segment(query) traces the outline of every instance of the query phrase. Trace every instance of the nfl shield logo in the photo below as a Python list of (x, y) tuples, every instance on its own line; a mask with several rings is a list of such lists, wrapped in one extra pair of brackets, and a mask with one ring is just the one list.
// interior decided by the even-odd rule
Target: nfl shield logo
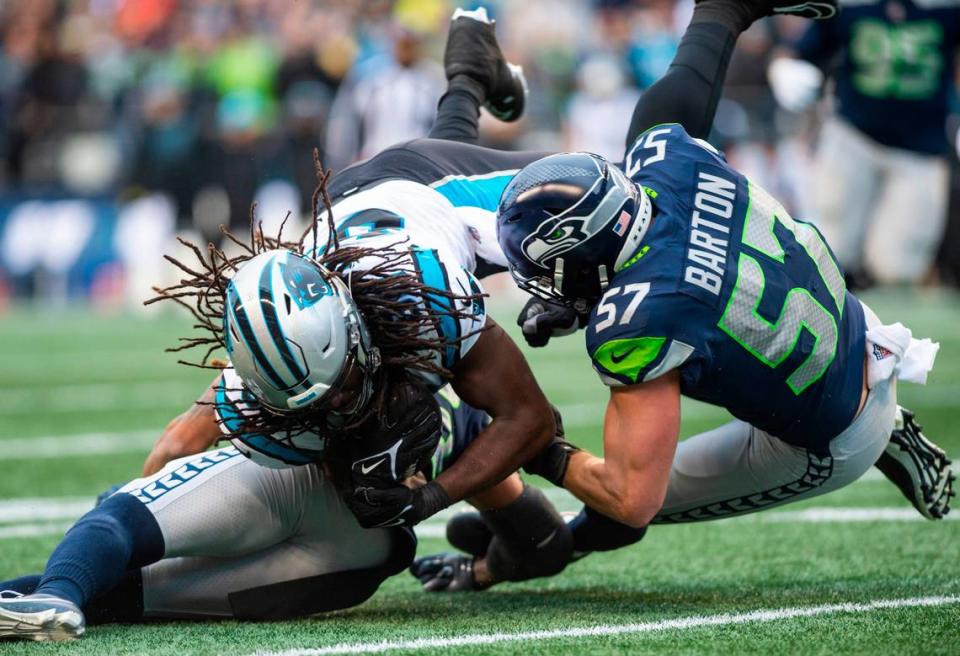
[(616, 222), (613, 227), (613, 232), (619, 236), (623, 236), (625, 232), (630, 221), (631, 216), (628, 212), (624, 210), (621, 214), (619, 218)]

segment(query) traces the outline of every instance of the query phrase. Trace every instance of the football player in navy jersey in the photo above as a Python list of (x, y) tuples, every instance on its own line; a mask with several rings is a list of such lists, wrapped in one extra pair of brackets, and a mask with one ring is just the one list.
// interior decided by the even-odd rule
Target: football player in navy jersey
[[(648, 524), (706, 520), (747, 513), (822, 494), (848, 484), (876, 463), (923, 516), (936, 520), (948, 511), (953, 479), (945, 453), (924, 437), (910, 412), (896, 406), (895, 379), (923, 381), (938, 347), (927, 340), (915, 340), (903, 325), (885, 326), (846, 289), (840, 267), (816, 227), (793, 219), (773, 197), (733, 169), (706, 140), (736, 37), (759, 16), (779, 12), (829, 18), (836, 8), (832, 3), (785, 6), (729, 0), (704, 0), (698, 4), (669, 72), (640, 99), (629, 126), (625, 159), (616, 165), (591, 154), (510, 154), (526, 164), (517, 172), (490, 162), (489, 174), (459, 175), (462, 183), (497, 180), (502, 190), (497, 213), (498, 240), (516, 282), (533, 295), (517, 319), (529, 344), (539, 346), (586, 323), (587, 349), (601, 378), (612, 389), (604, 427), (604, 459), (583, 452), (560, 437), (524, 468), (572, 491), (587, 505), (572, 522), (575, 555), (616, 548), (641, 539)], [(678, 445), (681, 394), (727, 408), (737, 420)], [(411, 570), (430, 590), (470, 589), (449, 573), (470, 557), (445, 554), (418, 559)], [(479, 554), (489, 531), (480, 518), (467, 515), (448, 525), (448, 535), (459, 535), (467, 553)], [(464, 98), (459, 133), (477, 108)], [(438, 124), (450, 108), (441, 101)]]
[[(525, 166), (504, 189), (498, 212), (498, 237), (516, 281), (550, 310), (552, 326), (564, 323), (555, 317), (587, 312), (586, 346), (595, 368), (611, 392), (604, 423), (604, 454), (598, 458), (560, 439), (524, 468), (568, 489), (590, 507), (575, 522), (574, 535), (615, 522), (637, 529), (635, 539), (648, 524), (707, 520), (748, 513), (819, 495), (851, 483), (876, 463), (924, 516), (935, 520), (947, 512), (954, 479), (944, 452), (923, 436), (911, 413), (896, 404), (896, 379), (924, 382), (938, 345), (916, 339), (901, 325), (886, 326), (844, 286), (843, 274), (825, 240), (815, 226), (794, 219), (770, 194), (730, 167), (706, 141), (735, 37), (750, 24), (752, 4), (708, 1), (699, 3), (670, 70), (639, 101), (629, 127), (625, 160), (617, 165), (585, 152), (551, 155)], [(678, 444), (681, 395), (726, 408), (736, 420)]]
[(775, 94), (788, 109), (800, 110), (815, 97), (823, 78), (817, 67), (825, 67), (834, 81), (835, 112), (826, 119), (819, 136), (814, 171), (816, 220), (845, 270), (856, 280), (876, 280), (882, 283), (916, 283), (928, 272), (942, 236), (947, 210), (948, 188), (948, 158), (947, 119), (955, 92), (956, 60), (960, 46), (960, 3), (955, 0), (859, 0), (845, 4), (836, 20), (811, 24), (791, 49), (797, 59), (779, 58), (771, 64), (770, 77)]

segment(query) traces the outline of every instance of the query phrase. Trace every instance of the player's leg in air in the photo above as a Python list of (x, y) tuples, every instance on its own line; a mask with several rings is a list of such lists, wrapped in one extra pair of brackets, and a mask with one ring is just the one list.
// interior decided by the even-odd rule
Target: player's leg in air
[(527, 90), (522, 68), (506, 61), (497, 42), (493, 21), (488, 18), (486, 9), (482, 7), (471, 11), (457, 9), (452, 16), (444, 57), (444, 65), (449, 87), (439, 101), (437, 116), (428, 138), (475, 144), (479, 141), (479, 109), (482, 105), (495, 117), (502, 121), (511, 122), (518, 120), (524, 112)]

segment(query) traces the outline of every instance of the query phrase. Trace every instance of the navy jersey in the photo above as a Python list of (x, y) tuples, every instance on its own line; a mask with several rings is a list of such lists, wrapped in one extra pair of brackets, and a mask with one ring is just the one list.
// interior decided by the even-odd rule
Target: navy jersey
[(654, 215), (641, 247), (614, 278), (591, 315), (586, 334), (587, 349), (602, 379), (611, 386), (646, 382), (679, 368), (682, 394), (723, 407), (742, 420), (798, 446), (820, 447), (850, 424), (858, 408), (862, 383), (865, 323), (860, 301), (846, 291), (841, 271), (818, 231), (810, 224), (794, 220), (768, 193), (731, 168), (709, 144), (690, 138), (679, 124), (657, 126), (640, 135), (621, 166), (646, 192), (654, 204)]
[(812, 21), (796, 47), (799, 55), (818, 64), (838, 56), (835, 78), (839, 114), (871, 138), (884, 145), (929, 154), (942, 154), (947, 146), (945, 126), (955, 79), (955, 59), (960, 39), (960, 0), (856, 0), (842, 3), (842, 12), (830, 21)]

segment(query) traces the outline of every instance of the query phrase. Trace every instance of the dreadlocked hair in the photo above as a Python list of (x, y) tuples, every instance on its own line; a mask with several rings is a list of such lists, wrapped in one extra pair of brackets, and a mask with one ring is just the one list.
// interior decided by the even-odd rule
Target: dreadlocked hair
[[(225, 242), (233, 245), (238, 253), (232, 255), (211, 243), (204, 250), (184, 238), (176, 239), (193, 254), (195, 262), (186, 263), (169, 255), (163, 256), (181, 272), (181, 280), (165, 288), (154, 287), (155, 296), (144, 304), (172, 301), (189, 311), (200, 335), (178, 338), (178, 344), (165, 350), (170, 353), (204, 348), (203, 355), (194, 361), (177, 360), (184, 365), (221, 371), (230, 365), (212, 357), (219, 349), (226, 349), (224, 315), (227, 286), (234, 275), (245, 262), (268, 250), (286, 249), (319, 263), (326, 278), (337, 277), (345, 283), (365, 323), (373, 346), (379, 350), (381, 364), (374, 376), (372, 400), (361, 411), (347, 420), (346, 429), (367, 422), (374, 415), (382, 418), (392, 385), (408, 379), (408, 372), (415, 370), (450, 380), (452, 373), (441, 364), (445, 350), (475, 335), (476, 331), (454, 339), (442, 337), (438, 325), (443, 318), (463, 319), (472, 317), (472, 306), (483, 294), (459, 294), (425, 285), (412, 269), (406, 239), (382, 246), (342, 246), (334, 226), (331, 200), (326, 186), (333, 172), (323, 169), (315, 150), (314, 161), (318, 182), (313, 194), (313, 222), (296, 240), (285, 240), (284, 229), (291, 213), (284, 218), (275, 236), (264, 234), (262, 223), (256, 220), (256, 204), (251, 207), (248, 234), (241, 237), (220, 225)], [(229, 390), (241, 393), (242, 403), (234, 403), (233, 411), (240, 417), (241, 430), (231, 430), (232, 436), (255, 435), (277, 435), (288, 439), (323, 428), (326, 423), (322, 414), (309, 409), (299, 412), (279, 413), (259, 404), (249, 391)], [(327, 227), (327, 242), (321, 245), (319, 235), (321, 222)]]

